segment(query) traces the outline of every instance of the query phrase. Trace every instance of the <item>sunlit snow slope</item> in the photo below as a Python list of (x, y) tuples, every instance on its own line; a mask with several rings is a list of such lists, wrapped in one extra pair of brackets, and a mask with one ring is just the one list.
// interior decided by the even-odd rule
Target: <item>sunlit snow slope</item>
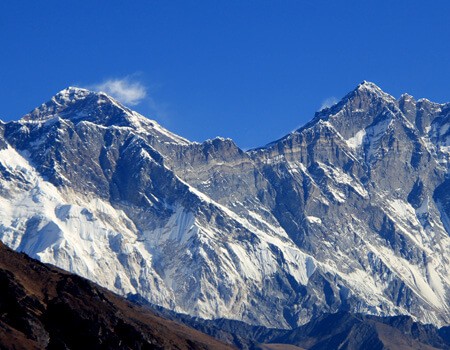
[(322, 313), (343, 310), (381, 315), (408, 314), (423, 322), (449, 323), (450, 183), (448, 176), (450, 140), (450, 107), (405, 95), (397, 100), (365, 81), (333, 107), (318, 112), (312, 121), (300, 129), (262, 148), (244, 152), (229, 139), (218, 138), (200, 143), (189, 142), (125, 107), (106, 95), (76, 88), (65, 89), (20, 120), (0, 125), (0, 239), (13, 248), (88, 278), (120, 294), (138, 294), (153, 303), (182, 312), (207, 318), (223, 317), (279, 328), (299, 325)]

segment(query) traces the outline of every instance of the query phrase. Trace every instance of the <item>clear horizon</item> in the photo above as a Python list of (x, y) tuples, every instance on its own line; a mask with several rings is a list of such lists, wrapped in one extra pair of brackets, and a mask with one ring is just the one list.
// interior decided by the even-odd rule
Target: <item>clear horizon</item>
[(450, 8), (448, 0), (428, 3), (422, 1), (376, 2), (338, 1), (333, 3), (304, 1), (198, 1), (194, 3), (179, 1), (139, 1), (128, 4), (113, 0), (106, 6), (99, 2), (64, 4), (53, 0), (40, 3), (29, 1), (6, 2), (0, 3), (0, 35), (3, 53), (0, 63), (0, 119), (7, 121), (18, 119), (64, 88), (72, 85), (108, 93), (129, 107), (156, 121), (169, 130), (192, 141), (202, 141), (219, 136), (232, 138), (242, 149), (258, 147), (279, 138), (308, 122), (321, 107), (339, 100), (364, 80), (375, 82), (384, 91), (397, 98), (404, 93), (442, 103), (450, 101), (450, 26), (447, 18)]

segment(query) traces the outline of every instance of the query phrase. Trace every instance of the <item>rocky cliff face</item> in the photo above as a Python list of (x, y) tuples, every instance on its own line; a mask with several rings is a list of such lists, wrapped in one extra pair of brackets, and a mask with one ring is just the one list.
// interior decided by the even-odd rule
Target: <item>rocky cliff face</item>
[(371, 83), (364, 82), (334, 106), (318, 112), (312, 121), (300, 129), (262, 148), (244, 152), (230, 140), (219, 138), (201, 143), (189, 142), (123, 106), (106, 95), (70, 87), (18, 121), (0, 124), (0, 232), (2, 241), (15, 249), (83, 276), (121, 294), (138, 294), (152, 303), (204, 318), (224, 317), (272, 327), (295, 327), (324, 312), (348, 311), (381, 315), (409, 314), (418, 320), (439, 325), (449, 323), (450, 184), (448, 162), (450, 151), (450, 104), (442, 105), (404, 95), (398, 101)]
[(45, 265), (22, 254), (12, 251), (0, 243), (0, 348), (5, 349), (168, 349), (233, 349), (231, 347), (192, 329), (156, 316), (153, 312), (146, 310), (128, 302), (122, 298), (82, 278)]

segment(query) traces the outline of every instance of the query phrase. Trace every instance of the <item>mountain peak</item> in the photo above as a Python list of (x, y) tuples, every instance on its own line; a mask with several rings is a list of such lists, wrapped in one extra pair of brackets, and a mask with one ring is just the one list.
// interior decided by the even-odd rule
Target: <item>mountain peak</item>
[(124, 126), (128, 126), (127, 115), (132, 115), (132, 111), (127, 108), (111, 97), (102, 92), (95, 92), (87, 89), (70, 86), (56, 93), (48, 102), (43, 104), (24, 116), (23, 119), (29, 121), (44, 121), (55, 118), (69, 119), (74, 122), (82, 121), (84, 120), (107, 126), (111, 125)]
[(141, 131), (151, 129), (153, 133), (156, 133), (160, 139), (169, 142), (188, 144), (189, 141), (163, 128), (155, 121), (147, 118), (129, 109), (113, 98), (103, 92), (96, 92), (86, 89), (77, 87), (69, 86), (56, 94), (48, 101), (24, 116), (21, 120), (22, 122), (41, 123), (53, 120), (62, 119), (67, 120), (75, 124), (82, 122), (89, 122), (104, 127), (126, 127)]
[(363, 80), (358, 86), (357, 88), (375, 89), (377, 89), (382, 90), (374, 83), (369, 81)]
[(382, 99), (388, 102), (396, 102), (396, 99), (391, 95), (385, 92), (378, 86), (374, 83), (365, 80), (359, 84), (356, 88), (345, 96), (336, 106), (339, 110), (345, 104), (356, 99), (358, 100), (362, 99), (367, 100), (378, 99)]
[(70, 86), (60, 91), (55, 95), (51, 99), (48, 103), (53, 102), (59, 105), (66, 105), (72, 103), (76, 101), (85, 99), (86, 97), (95, 95), (96, 93), (91, 91), (87, 89), (71, 86)]
[(74, 86), (68, 86), (57, 93), (57, 95), (62, 94), (78, 93), (82, 92), (87, 93), (93, 93), (93, 92), (87, 89)]
[(331, 111), (335, 113), (340, 110), (345, 105), (350, 101), (352, 101), (356, 98), (359, 99), (361, 98), (370, 100), (374, 98), (381, 98), (390, 102), (395, 100), (395, 98), (389, 94), (385, 92), (378, 86), (374, 83), (369, 81), (363, 80), (357, 87), (350, 92), (339, 101), (332, 106), (331, 107), (327, 107), (317, 112), (315, 119), (313, 121), (323, 118), (323, 115), (329, 115)]
[(117, 100), (105, 93), (100, 91), (99, 92), (90, 90), (85, 88), (82, 88), (74, 86), (68, 86), (68, 87), (60, 91), (54, 96), (53, 96), (51, 100), (58, 101), (64, 101), (68, 103), (73, 102), (84, 99), (90, 97), (100, 99), (106, 99), (116, 104), (121, 104)]
[(83, 88), (70, 86), (60, 91), (55, 95), (51, 99), (49, 102), (53, 102), (59, 105), (68, 105), (88, 98), (95, 101), (99, 104), (106, 102), (109, 102), (119, 106), (124, 109), (128, 109), (126, 107), (121, 105), (117, 100), (103, 92), (98, 92)]
[[(350, 137), (354, 136), (352, 128), (356, 128), (356, 131), (363, 129), (371, 123), (374, 111), (372, 105), (374, 101), (381, 102), (381, 105), (388, 105), (392, 103), (397, 104), (396, 99), (392, 96), (384, 91), (374, 83), (369, 81), (363, 80), (356, 88), (343, 97), (340, 101), (329, 107), (325, 107), (317, 112), (312, 120), (293, 132), (296, 133), (314, 126), (321, 121), (331, 121), (332, 126), (342, 135)], [(267, 145), (277, 144), (278, 140)], [(280, 139), (282, 140), (292, 134), (289, 134)]]
[(392, 98), (392, 96), (386, 93), (378, 86), (375, 83), (368, 81), (365, 80), (359, 84), (352, 93), (356, 93), (355, 92), (368, 94), (375, 95), (383, 97), (387, 97)]

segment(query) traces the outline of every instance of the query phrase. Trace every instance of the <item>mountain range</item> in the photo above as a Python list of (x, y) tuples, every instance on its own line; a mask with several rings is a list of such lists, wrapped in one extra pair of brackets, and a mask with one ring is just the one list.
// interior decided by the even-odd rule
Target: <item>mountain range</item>
[(297, 328), (322, 315), (346, 312), (379, 316), (411, 316), (413, 320), (441, 326), (449, 323), (450, 184), (449, 171), (450, 139), (450, 104), (439, 104), (405, 94), (396, 99), (371, 82), (363, 82), (335, 105), (317, 112), (311, 122), (280, 139), (260, 148), (243, 151), (231, 139), (217, 138), (200, 143), (188, 141), (124, 106), (106, 94), (73, 87), (65, 89), (18, 121), (1, 122), (0, 129), (0, 239), (11, 248), (84, 277), (120, 295), (132, 295), (176, 312), (207, 319), (228, 318), (252, 325), (284, 329)]
[[(0, 348), (5, 349), (203, 349), (232, 349), (234, 345), (240, 349), (252, 350), (303, 349), (443, 349), (450, 349), (450, 327), (437, 328), (413, 322), (409, 316), (384, 317), (367, 316), (342, 312), (321, 315), (300, 327), (290, 330), (269, 329), (261, 326), (251, 326), (239, 321), (225, 320), (202, 320), (150, 305), (143, 300), (135, 299), (131, 302), (83, 278), (37, 261), (21, 253), (15, 252), (0, 243)], [(215, 340), (201, 332), (209, 334), (219, 340)], [(183, 326), (180, 322), (198, 330)]]
[(137, 306), (83, 278), (43, 264), (25, 255), (12, 251), (0, 243), (0, 348), (5, 349), (175, 349), (231, 349), (233, 348), (201, 333), (171, 321), (166, 320), (143, 308)]

